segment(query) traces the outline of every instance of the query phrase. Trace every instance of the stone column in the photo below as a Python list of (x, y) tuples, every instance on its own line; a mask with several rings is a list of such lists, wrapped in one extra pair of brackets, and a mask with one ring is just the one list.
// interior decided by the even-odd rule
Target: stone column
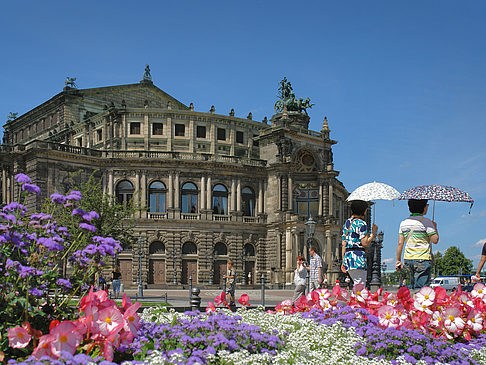
[(172, 121), (171, 117), (168, 117), (167, 120), (167, 151), (171, 151), (172, 149), (172, 142), (174, 134), (174, 132), (172, 126)]
[(189, 142), (189, 151), (191, 152), (195, 152), (194, 145), (196, 137), (195, 139), (196, 132), (195, 134), (194, 120), (191, 118), (189, 121), (189, 128), (188, 132)]
[(334, 212), (333, 191), (333, 186), (331, 182), (329, 185), (329, 214), (330, 216), (334, 216)]
[(121, 144), (121, 148), (122, 150), (126, 150), (127, 146), (126, 139), (127, 141), (127, 123), (126, 114), (123, 114), (122, 116), (122, 120), (120, 130)]
[(212, 187), (211, 176), (208, 176), (207, 179), (207, 186), (206, 195), (207, 193), (206, 202), (206, 209), (211, 209), (212, 205), (211, 195), (212, 191)]
[(323, 187), (321, 181), (319, 184), (319, 207), (318, 214), (319, 216), (323, 216)]
[(149, 139), (150, 135), (149, 120), (149, 115), (147, 114), (145, 114), (143, 119), (143, 123), (141, 133), (143, 134), (144, 142), (144, 148), (145, 150), (149, 150)]
[(258, 200), (258, 213), (260, 214), (264, 213), (263, 210), (263, 185), (262, 181), (259, 181), (259, 185)]
[(176, 172), (175, 175), (174, 194), (174, 208), (176, 209), (180, 209), (180, 197), (179, 199), (180, 193), (179, 174), (179, 172)]
[(103, 120), (103, 132), (102, 130), (103, 138), (103, 148), (106, 149), (107, 147), (108, 131), (108, 127), (106, 117)]
[(231, 186), (230, 203), (230, 211), (236, 211), (236, 185), (235, 180), (236, 179), (232, 178), (231, 182)]
[(113, 181), (114, 179), (113, 172), (114, 171), (110, 170), (108, 172), (108, 193), (111, 197), (113, 194)]
[(146, 171), (141, 171), (141, 175), (140, 192), (141, 193), (140, 197), (142, 210), (140, 212), (140, 217), (143, 218), (147, 218), (147, 209), (146, 211), (147, 203), (147, 182)]
[(282, 193), (281, 195), (282, 189), (281, 176), (277, 175), (277, 179), (278, 193), (278, 210), (281, 211), (282, 209)]
[(169, 171), (168, 191), (167, 192), (167, 205), (168, 209), (172, 209), (173, 207), (173, 173)]
[(286, 241), (286, 246), (285, 252), (286, 252), (285, 273), (285, 283), (288, 284), (292, 284), (293, 280), (292, 275), (292, 234), (290, 228), (287, 228), (286, 233), (285, 239)]
[(289, 173), (288, 178), (288, 210), (291, 211), (293, 210), (293, 191), (292, 187), (293, 185), (292, 178), (292, 177)]
[(241, 181), (239, 178), (237, 181), (237, 197), (236, 195), (237, 209), (235, 209), (239, 212), (241, 212)]
[(205, 185), (206, 181), (205, 180), (205, 176), (202, 176), (200, 182), (200, 205), (199, 212), (202, 210), (206, 209), (206, 205), (205, 200), (206, 197), (205, 192)]
[[(332, 240), (331, 233), (330, 231), (326, 231), (325, 235), (326, 239), (326, 258), (327, 268), (327, 272), (330, 273), (332, 272)], [(327, 274), (328, 280), (334, 280), (334, 278), (330, 278)], [(332, 283), (328, 281), (329, 284), (334, 284)]]
[(2, 202), (3, 204), (7, 204), (7, 189), (6, 172), (5, 167), (3, 167), (2, 170)]
[[(135, 193), (137, 198), (134, 201), (138, 203), (139, 205), (141, 202), (141, 194), (140, 175), (140, 171), (137, 170), (135, 174)], [(136, 214), (140, 217), (141, 213)], [(135, 195), (134, 196), (135, 198)]]

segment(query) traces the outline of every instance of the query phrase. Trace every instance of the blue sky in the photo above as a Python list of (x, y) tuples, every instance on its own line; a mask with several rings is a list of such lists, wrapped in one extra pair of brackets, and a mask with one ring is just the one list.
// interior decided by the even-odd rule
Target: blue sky
[[(465, 203), (436, 203), (436, 216), (440, 237), (439, 250), (456, 244), (477, 266), (482, 242), (486, 242), (486, 125), (486, 5), (484, 1), (410, 1), (311, 1), (298, 3), (289, 1), (189, 1), (169, 2), (147, 1), (139, 4), (127, 1), (39, 2), (35, 1), (3, 2), (0, 6), (0, 43), (3, 51), (0, 62), (0, 121), (5, 122), (9, 112), (24, 113), (61, 91), (66, 76), (76, 77), (79, 88), (135, 83), (141, 80), (145, 64), (149, 62), (155, 84), (185, 104), (193, 102), (197, 111), (208, 111), (213, 104), (217, 113), (227, 114), (232, 107), (238, 116), (245, 117), (251, 111), (257, 120), (272, 116), (279, 81), (286, 75), (298, 97), (310, 97), (315, 106), (310, 111), (312, 129), (320, 130), (324, 116), (328, 117), (332, 138), (339, 141), (334, 150), (335, 168), (341, 172), (339, 178), (350, 192), (362, 184), (376, 180), (390, 184), (400, 191), (421, 184), (453, 185), (470, 193), (475, 202), (470, 214)], [(375, 219), (385, 234), (383, 258), (394, 262), (399, 223), (408, 213), (406, 202), (379, 201)]]

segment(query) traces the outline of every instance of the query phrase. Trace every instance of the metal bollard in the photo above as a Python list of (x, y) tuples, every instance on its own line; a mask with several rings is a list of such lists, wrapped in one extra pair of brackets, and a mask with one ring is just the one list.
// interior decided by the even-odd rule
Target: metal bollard
[(200, 311), (201, 299), (199, 296), (200, 292), (200, 289), (196, 287), (195, 286), (192, 290), (191, 294), (192, 294), (190, 303), (192, 312), (193, 311)]
[(192, 275), (190, 275), (189, 280), (189, 303), (191, 303), (192, 295), (192, 286), (193, 288), (192, 281)]
[(163, 296), (164, 303), (168, 303), (168, 301), (167, 296), (168, 296), (166, 291), (165, 294)]
[(310, 275), (309, 271), (307, 271), (306, 278), (306, 282), (307, 286), (306, 284), (307, 289), (306, 293), (307, 295), (310, 291)]
[(265, 309), (265, 276), (263, 272), (261, 275), (261, 297), (262, 305)]

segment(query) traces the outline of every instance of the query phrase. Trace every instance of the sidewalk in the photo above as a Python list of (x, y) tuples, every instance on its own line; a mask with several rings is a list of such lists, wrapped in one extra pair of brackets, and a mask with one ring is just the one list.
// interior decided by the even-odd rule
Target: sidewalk
[[(143, 289), (143, 297), (138, 298), (138, 290), (133, 288), (123, 291), (133, 300), (137, 300), (142, 303), (147, 302), (152, 302), (159, 303), (166, 302), (166, 294), (167, 296), (167, 301), (171, 306), (178, 307), (186, 307), (190, 306), (189, 297), (189, 290), (153, 289)], [(274, 306), (286, 299), (291, 299), (293, 294), (293, 290), (271, 289), (265, 289), (265, 306)], [(249, 294), (249, 305), (256, 306), (262, 304), (261, 290), (252, 289), (248, 290), (238, 290), (237, 288), (235, 295), (236, 302), (242, 294)], [(221, 294), (221, 290), (206, 290), (202, 289), (200, 293), (201, 302), (201, 306), (205, 307), (208, 301), (214, 302), (215, 297)]]

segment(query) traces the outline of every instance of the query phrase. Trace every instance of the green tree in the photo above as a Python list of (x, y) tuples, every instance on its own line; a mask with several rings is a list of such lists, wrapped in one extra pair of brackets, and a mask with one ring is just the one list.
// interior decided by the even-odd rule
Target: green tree
[[(111, 237), (119, 241), (121, 245), (124, 249), (130, 248), (134, 240), (133, 229), (135, 225), (135, 215), (143, 208), (131, 201), (126, 204), (121, 204), (117, 201), (116, 197), (103, 193), (102, 181), (102, 177), (97, 177), (95, 172), (85, 181), (79, 182), (79, 176), (81, 171), (71, 174), (70, 182), (67, 187), (71, 190), (76, 190), (81, 192), (81, 198), (78, 208), (88, 212), (94, 211), (99, 214), (99, 218), (91, 220), (91, 224), (95, 226), (96, 230), (92, 235), (107, 237)], [(62, 225), (73, 228), (69, 231), (76, 233), (80, 231), (79, 224), (80, 218), (67, 216), (61, 211), (60, 216), (55, 216), (56, 220)], [(45, 204), (47, 209), (54, 204), (49, 200)]]
[(443, 255), (438, 252), (434, 255), (435, 262), (434, 266), (436, 275), (456, 275), (460, 274), (464, 275), (468, 275), (472, 273), (473, 267), (472, 260), (466, 258), (465, 256), (459, 248), (455, 246), (450, 246)]

